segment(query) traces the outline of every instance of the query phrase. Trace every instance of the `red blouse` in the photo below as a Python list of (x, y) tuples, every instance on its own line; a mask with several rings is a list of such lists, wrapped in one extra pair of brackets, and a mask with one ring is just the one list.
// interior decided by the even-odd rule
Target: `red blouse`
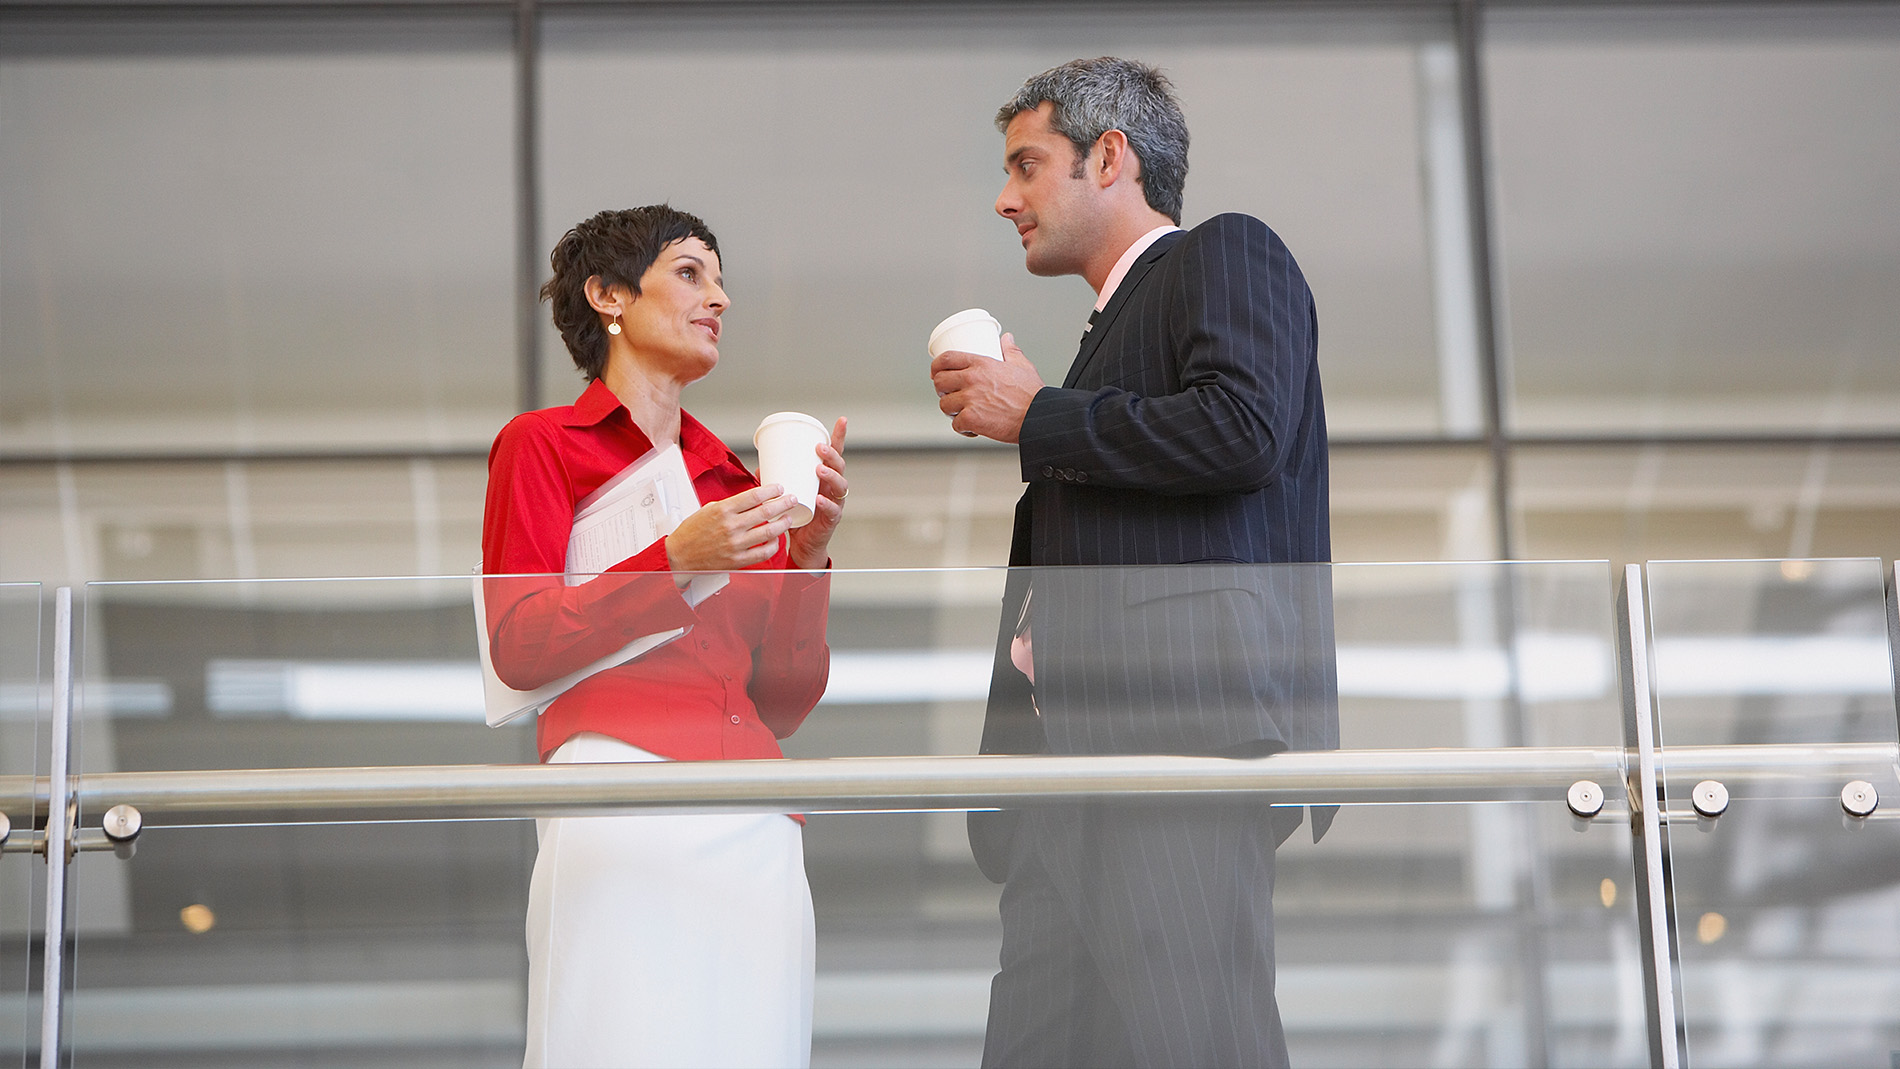
[[(828, 574), (791, 571), (784, 539), (772, 559), (732, 576), (727, 586), (693, 608), (672, 580), (662, 540), (585, 584), (565, 587), (561, 580), (575, 505), (612, 476), (651, 450), (652, 444), (604, 382), (594, 380), (575, 404), (520, 414), (500, 432), (491, 450), (483, 532), (483, 572), (488, 575), (554, 575), (558, 578), (489, 579), (485, 585), (493, 664), (503, 682), (518, 690), (537, 688), (606, 656), (639, 636), (685, 626), (686, 634), (625, 664), (596, 673), (567, 691), (539, 715), (537, 742), (542, 760), (578, 732), (600, 732), (668, 758), (686, 760), (781, 757), (778, 741), (796, 729), (821, 697), (828, 679)], [(682, 411), (681, 450), (701, 501), (709, 504), (760, 484), (718, 437)]]

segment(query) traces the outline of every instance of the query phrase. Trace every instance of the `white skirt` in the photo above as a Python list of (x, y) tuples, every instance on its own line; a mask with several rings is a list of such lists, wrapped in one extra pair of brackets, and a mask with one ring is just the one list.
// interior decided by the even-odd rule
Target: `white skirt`
[[(526, 929), (529, 961), (526, 1069), (809, 1067), (815, 958), (813, 908), (803, 862), (801, 826), (781, 814), (758, 815), (645, 815), (560, 818), (539, 820), (539, 849), (531, 881)], [(656, 755), (603, 735), (583, 732), (556, 749), (549, 763), (598, 763), (664, 760)]]

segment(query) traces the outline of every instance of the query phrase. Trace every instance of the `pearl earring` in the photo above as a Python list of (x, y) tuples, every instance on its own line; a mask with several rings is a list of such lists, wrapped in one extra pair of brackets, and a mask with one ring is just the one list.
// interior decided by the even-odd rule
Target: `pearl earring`
[(608, 325), (607, 330), (610, 335), (617, 336), (621, 334), (622, 329), (618, 320), (618, 316), (616, 316), (613, 322)]

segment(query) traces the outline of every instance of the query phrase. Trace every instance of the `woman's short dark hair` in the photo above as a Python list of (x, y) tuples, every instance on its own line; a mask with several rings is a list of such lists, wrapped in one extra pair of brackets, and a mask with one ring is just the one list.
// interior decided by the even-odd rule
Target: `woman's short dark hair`
[(607, 337), (597, 313), (588, 302), (585, 286), (589, 277), (599, 276), (604, 285), (625, 285), (636, 297), (640, 294), (640, 279), (667, 246), (690, 237), (700, 238), (716, 256), (719, 251), (717, 240), (700, 218), (664, 204), (627, 209), (603, 211), (573, 227), (555, 244), (550, 257), (552, 276), (540, 289), (540, 297), (551, 303), (553, 320), (574, 361), (589, 381), (601, 377), (607, 359)]

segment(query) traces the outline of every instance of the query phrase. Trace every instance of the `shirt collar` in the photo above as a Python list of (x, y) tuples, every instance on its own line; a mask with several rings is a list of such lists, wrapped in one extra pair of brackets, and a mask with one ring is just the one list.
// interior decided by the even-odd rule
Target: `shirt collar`
[(682, 409), (681, 418), (680, 444), (683, 451), (698, 457), (709, 467), (728, 465), (742, 472), (746, 471), (745, 467), (721, 439), (688, 413)]
[(1095, 304), (1095, 308), (1098, 312), (1105, 307), (1138, 257), (1164, 235), (1182, 229), (1173, 225), (1164, 225), (1155, 228), (1140, 237), (1124, 252), (1107, 277)]
[(570, 426), (592, 426), (604, 421), (616, 410), (625, 408), (621, 402), (606, 385), (603, 379), (595, 378), (588, 385), (582, 394), (573, 405), (571, 417), (564, 422)]
[[(564, 422), (569, 426), (593, 426), (604, 422), (617, 412), (621, 412), (629, 430), (650, 450), (653, 446), (627, 412), (624, 405), (603, 380), (593, 379), (572, 407), (572, 415)], [(736, 455), (718, 437), (683, 409), (681, 415), (680, 445), (683, 451), (700, 458), (708, 468), (728, 464), (744, 470)]]

